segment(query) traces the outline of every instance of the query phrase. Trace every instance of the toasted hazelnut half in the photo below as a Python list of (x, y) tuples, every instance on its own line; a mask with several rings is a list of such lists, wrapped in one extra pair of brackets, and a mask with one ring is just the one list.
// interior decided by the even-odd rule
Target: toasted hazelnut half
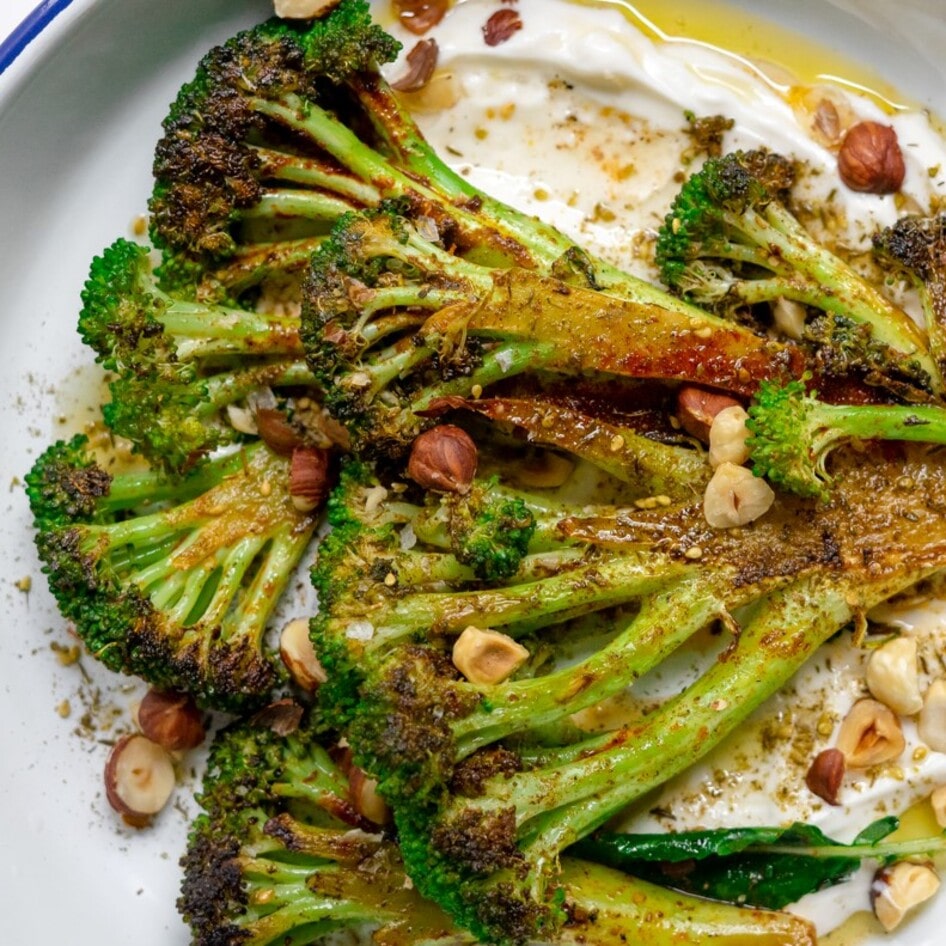
[(442, 20), (450, 4), (450, 0), (394, 0), (394, 8), (403, 27), (416, 35), (422, 35)]
[(929, 799), (937, 824), (942, 828), (946, 829), (946, 785), (942, 785), (935, 789), (931, 794)]
[(385, 801), (377, 792), (377, 781), (367, 776), (365, 772), (357, 766), (352, 765), (349, 772), (349, 794), (352, 805), (360, 815), (375, 824), (382, 825), (387, 824), (390, 819), (390, 811)]
[(871, 898), (875, 915), (887, 932), (894, 930), (911, 910), (932, 897), (938, 890), (940, 882), (935, 870), (930, 865), (901, 861), (877, 871), (871, 887)]
[(123, 816), (126, 822), (135, 827), (146, 827), (153, 817), (165, 807), (175, 787), (175, 773), (171, 759), (166, 750), (143, 735), (135, 733), (122, 736), (112, 749), (106, 762), (104, 776), (107, 800), (113, 809)]
[(749, 436), (749, 431), (746, 425), (748, 414), (742, 406), (737, 404), (725, 408), (718, 412), (713, 419), (709, 432), (709, 447), (708, 460), (714, 469), (724, 462), (742, 465), (749, 457), (749, 451), (746, 442)]
[(310, 638), (309, 620), (300, 617), (287, 623), (280, 635), (279, 647), (280, 657), (296, 684), (308, 692), (313, 692), (329, 678), (317, 657)]
[(279, 409), (259, 407), (255, 416), (257, 429), (260, 436), (271, 450), (281, 456), (290, 456), (297, 447), (303, 446), (303, 439), (300, 433), (292, 425), (285, 413)]
[(810, 791), (831, 805), (839, 805), (839, 793), (845, 772), (846, 765), (844, 754), (836, 748), (830, 748), (822, 751), (814, 759), (806, 775), (806, 784)]
[(327, 497), (331, 485), (329, 473), (329, 452), (321, 448), (305, 446), (294, 449), (291, 454), (289, 490), (294, 507), (301, 512), (311, 512), (319, 508)]
[(900, 715), (911, 716), (919, 713), (924, 703), (920, 692), (917, 659), (917, 643), (913, 637), (901, 636), (888, 641), (874, 651), (868, 661), (866, 671), (866, 683), (872, 696), (889, 707)]
[(676, 416), (684, 430), (692, 436), (705, 443), (709, 442), (709, 432), (714, 419), (722, 410), (735, 406), (739, 406), (739, 402), (733, 398), (717, 392), (691, 385), (682, 385), (677, 393)]
[(946, 752), (946, 677), (941, 677), (934, 681), (927, 690), (918, 720), (918, 733), (923, 742), (933, 750), (939, 752)]
[(707, 523), (714, 528), (726, 528), (745, 525), (764, 515), (771, 507), (775, 498), (774, 492), (764, 480), (756, 476), (747, 468), (724, 460), (718, 465), (704, 493), (703, 510)]
[(288, 19), (309, 19), (322, 16), (339, 4), (340, 0), (274, 0), (274, 10), (277, 17)]
[(855, 703), (842, 723), (837, 738), (837, 748), (843, 753), (848, 766), (852, 768), (864, 768), (896, 760), (904, 752), (905, 742), (899, 719), (889, 707), (873, 699), (863, 699)]
[(189, 695), (170, 691), (163, 691), (151, 688), (141, 702), (137, 711), (137, 721), (143, 735), (169, 751), (181, 751), (194, 748), (203, 742), (206, 732), (203, 714)]
[(838, 155), (838, 170), (842, 181), (851, 190), (881, 195), (894, 193), (900, 189), (905, 175), (905, 164), (895, 128), (872, 121), (862, 121), (852, 126), (843, 138)]
[(529, 657), (528, 650), (509, 636), (496, 631), (469, 626), (461, 633), (454, 645), (452, 655), (453, 663), (466, 679), (473, 683), (491, 685), (500, 683), (515, 673)]
[(465, 493), (470, 489), (478, 465), (478, 451), (472, 438), (461, 428), (451, 425), (439, 425), (419, 435), (413, 442), (407, 468), (408, 475), (423, 488), (448, 492)]
[(434, 39), (419, 40), (406, 56), (407, 70), (404, 75), (391, 82), (391, 86), (398, 91), (407, 92), (416, 92), (426, 87), (430, 81), (436, 69), (439, 53), (438, 45)]

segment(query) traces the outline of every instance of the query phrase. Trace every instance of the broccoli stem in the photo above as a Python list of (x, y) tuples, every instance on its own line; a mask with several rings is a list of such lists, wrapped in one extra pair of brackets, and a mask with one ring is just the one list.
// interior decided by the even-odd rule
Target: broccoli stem
[[(530, 860), (541, 862), (602, 825), (612, 815), (693, 764), (745, 720), (763, 702), (785, 683), (822, 643), (848, 623), (857, 611), (865, 610), (919, 580), (916, 574), (867, 583), (829, 582), (816, 575), (776, 591), (754, 609), (754, 615), (728, 650), (700, 679), (645, 720), (619, 736), (595, 740), (601, 751), (552, 770), (542, 768), (515, 777), (502, 789), (523, 800), (516, 817), (528, 846)], [(537, 793), (547, 799), (552, 790), (557, 807), (550, 812)]]

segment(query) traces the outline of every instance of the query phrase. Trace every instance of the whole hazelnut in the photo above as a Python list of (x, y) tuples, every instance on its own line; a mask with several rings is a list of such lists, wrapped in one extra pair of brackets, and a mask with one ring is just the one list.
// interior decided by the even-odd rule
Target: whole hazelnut
[(840, 788), (845, 774), (846, 762), (844, 755), (841, 751), (835, 748), (829, 748), (819, 753), (813, 761), (806, 775), (805, 782), (810, 791), (831, 805), (838, 805)]
[(316, 447), (302, 446), (294, 449), (291, 455), (289, 480), (289, 490), (294, 507), (301, 512), (306, 513), (316, 510), (323, 504), (331, 487), (330, 470), (330, 451)]
[(194, 748), (203, 742), (206, 732), (203, 714), (190, 696), (182, 693), (150, 689), (140, 703), (137, 713), (137, 722), (144, 736), (169, 751), (180, 751)]
[(478, 451), (471, 437), (461, 428), (451, 425), (440, 425), (420, 434), (413, 442), (407, 468), (408, 475), (423, 488), (463, 494), (469, 491), (477, 468)]
[(838, 169), (842, 181), (850, 190), (881, 195), (894, 193), (900, 189), (905, 175), (905, 165), (896, 132), (892, 127), (871, 121), (863, 121), (852, 126), (845, 135), (838, 154)]

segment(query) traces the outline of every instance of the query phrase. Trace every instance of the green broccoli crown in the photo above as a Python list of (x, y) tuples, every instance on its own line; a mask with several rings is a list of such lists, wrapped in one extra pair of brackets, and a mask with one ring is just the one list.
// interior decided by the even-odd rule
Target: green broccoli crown
[(487, 484), (476, 488), (478, 496), (470, 501), (470, 497), (462, 497), (452, 503), (451, 529), (455, 553), (459, 561), (472, 567), (477, 577), (489, 582), (498, 582), (512, 577), (520, 567), (536, 529), (536, 519), (522, 498), (492, 497)]
[(909, 215), (900, 219), (893, 225), (876, 234), (873, 239), (874, 248), (882, 258), (906, 269), (917, 279), (925, 283), (943, 279), (944, 262), (946, 262), (946, 213), (927, 217)]
[(75, 521), (88, 521), (94, 516), (100, 499), (108, 494), (112, 477), (98, 465), (88, 451), (88, 438), (84, 435), (77, 435), (68, 441), (59, 441), (44, 451), (25, 478), (28, 498), (32, 514), (38, 529), (44, 531)]
[[(200, 63), (194, 79), (181, 89), (164, 123), (165, 134), (155, 151), (155, 186), (150, 203), (152, 240), (171, 258), (180, 252), (205, 264), (230, 256), (238, 249), (232, 226), (238, 213), (260, 203), (269, 173), (263, 156), (249, 140), (265, 141), (266, 119), (252, 106), (252, 99), (283, 100), (294, 95), (317, 100), (357, 74), (375, 72), (378, 63), (394, 60), (401, 46), (371, 20), (369, 5), (361, 0), (344, 0), (323, 19), (293, 22), (273, 19), (241, 33), (209, 52)], [(176, 264), (167, 264), (168, 277), (184, 275)]]
[(120, 238), (93, 260), (82, 294), (82, 306), (78, 325), (80, 336), (97, 354), (97, 359), (107, 370), (121, 370), (123, 361), (115, 353), (135, 350), (163, 331), (161, 324), (154, 317), (167, 303), (155, 292), (153, 279), (151, 275), (147, 248)]
[(689, 178), (678, 193), (659, 232), (656, 247), (656, 260), (666, 284), (676, 289), (682, 280), (688, 278), (688, 261), (704, 253), (704, 244), (726, 240), (725, 218), (727, 214), (741, 215), (751, 208), (760, 210), (770, 201), (778, 198), (793, 184), (794, 170), (786, 158), (767, 152), (751, 151), (734, 153), (708, 160), (700, 170)]
[(185, 479), (170, 480), (152, 471), (104, 475), (87, 452), (85, 439), (78, 438), (67, 444), (57, 444), (40, 457), (26, 478), (36, 526), (36, 545), (53, 594), (63, 615), (71, 620), (92, 654), (113, 670), (135, 674), (156, 685), (192, 693), (205, 705), (227, 709), (241, 708), (266, 698), (283, 673), (263, 646), (264, 627), (314, 530), (316, 518), (295, 511), (288, 493), (288, 462), (258, 445), (241, 456), (220, 457)]
[(765, 477), (777, 486), (801, 496), (825, 499), (829, 494), (827, 486), (831, 481), (824, 466), (824, 456), (817, 456), (813, 450), (812, 441), (815, 432), (816, 410), (819, 404), (814, 395), (807, 392), (805, 380), (796, 380), (785, 385), (763, 382), (749, 411), (747, 423), (751, 436), (747, 442), (755, 474)]

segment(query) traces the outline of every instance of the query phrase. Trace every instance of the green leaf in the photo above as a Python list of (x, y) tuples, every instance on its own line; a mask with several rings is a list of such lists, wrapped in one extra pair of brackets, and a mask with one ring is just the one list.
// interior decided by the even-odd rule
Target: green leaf
[(897, 818), (887, 816), (864, 829), (850, 845), (835, 841), (813, 826), (797, 822), (786, 828), (765, 827), (724, 829), (660, 834), (629, 834), (601, 833), (571, 848), (574, 855), (602, 863), (651, 882), (714, 899), (778, 910), (813, 892), (843, 882), (859, 867), (862, 860), (869, 858), (884, 862), (918, 853), (929, 853), (946, 849), (946, 835), (914, 841), (881, 843), (900, 826)]

